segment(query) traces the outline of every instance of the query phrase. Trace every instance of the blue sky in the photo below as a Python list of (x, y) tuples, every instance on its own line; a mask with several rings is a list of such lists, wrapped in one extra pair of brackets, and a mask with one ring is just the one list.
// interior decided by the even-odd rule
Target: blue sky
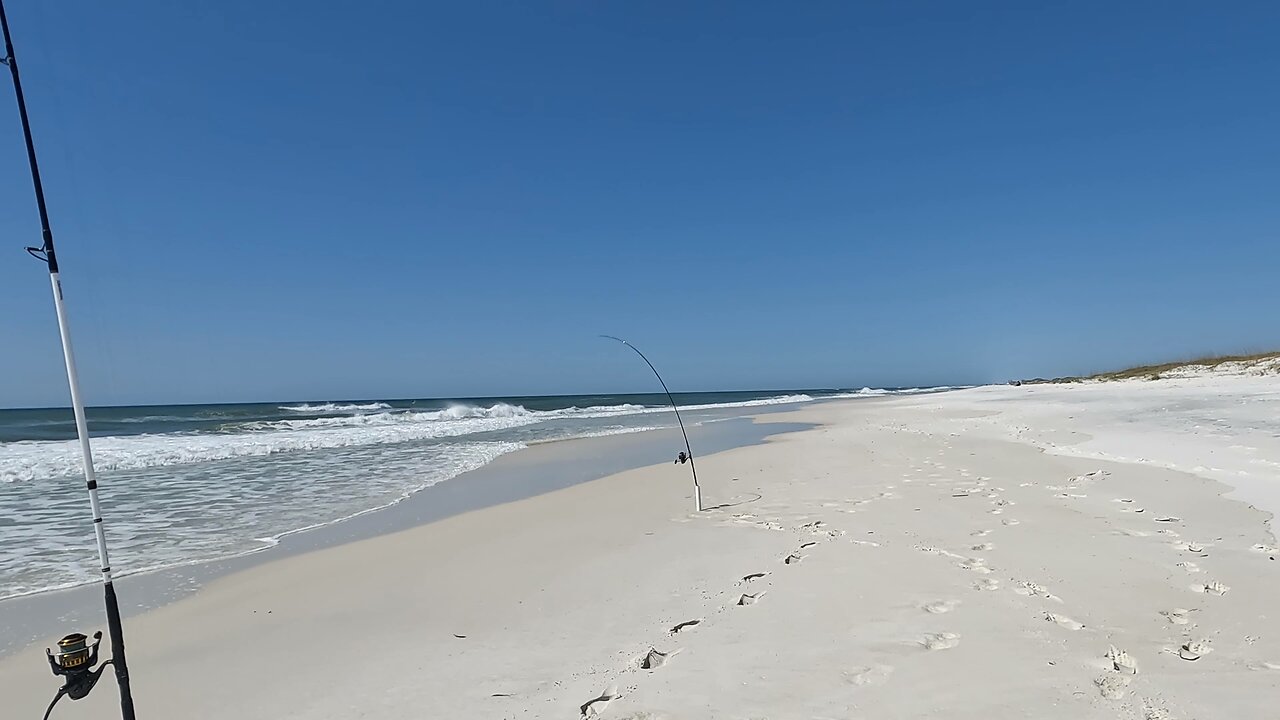
[[(9, 9), (40, 153), (86, 393), (93, 404), (637, 391), (655, 389), (639, 360), (597, 332), (631, 338), (680, 390), (969, 383), (1088, 371), (1193, 353), (1280, 347), (1274, 272), (1280, 259), (1279, 6), (1273, 3), (1073, 3), (1034, 9), (1026, 3), (541, 3), (115, 2), (10, 0)], [(0, 102), (0, 349), (0, 406), (66, 404), (66, 393), (46, 275), (20, 248), (39, 239), (16, 112), (7, 86)]]

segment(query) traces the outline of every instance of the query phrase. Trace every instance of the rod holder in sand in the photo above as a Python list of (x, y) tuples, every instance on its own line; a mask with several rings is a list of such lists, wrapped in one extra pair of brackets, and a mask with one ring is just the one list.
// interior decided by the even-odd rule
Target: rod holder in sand
[(693, 456), (685, 427), (682, 421), (676, 402), (661, 376), (654, 366), (640, 350), (626, 340), (611, 335), (600, 335), (602, 337), (620, 342), (630, 348), (641, 357), (658, 379), (672, 407), (680, 427), (686, 448), (686, 453), (682, 453), (676, 460), (682, 464), (686, 462), (690, 465), (694, 488), (695, 507), (697, 512), (702, 512), (702, 499)]

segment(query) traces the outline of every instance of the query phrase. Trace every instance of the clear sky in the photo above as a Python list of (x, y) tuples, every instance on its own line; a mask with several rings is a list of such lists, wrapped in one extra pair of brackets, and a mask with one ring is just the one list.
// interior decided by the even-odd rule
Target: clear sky
[[(681, 390), (971, 383), (1090, 371), (1195, 353), (1279, 347), (1280, 237), (1280, 3), (1042, 3), (332, 2), (9, 1), (87, 395), (92, 404), (648, 391), (655, 385), (638, 359), (597, 332), (631, 338)], [(46, 274), (21, 248), (40, 241), (15, 107), (6, 82), (0, 101), (0, 406), (66, 404), (66, 392)]]

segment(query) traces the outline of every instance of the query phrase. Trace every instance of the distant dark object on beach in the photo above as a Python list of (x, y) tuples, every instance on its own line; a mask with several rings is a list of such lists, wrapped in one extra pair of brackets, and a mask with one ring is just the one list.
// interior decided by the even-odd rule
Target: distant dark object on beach
[(1068, 376), (1049, 379), (1039, 377), (1030, 379), (1009, 381), (1009, 384), (1015, 386), (1045, 384), (1062, 384), (1082, 382), (1084, 378), (1073, 376)]

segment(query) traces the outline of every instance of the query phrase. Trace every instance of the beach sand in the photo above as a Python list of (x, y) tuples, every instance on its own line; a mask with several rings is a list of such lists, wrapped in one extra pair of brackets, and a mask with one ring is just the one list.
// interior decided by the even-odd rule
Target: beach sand
[[(1280, 439), (1235, 407), (1266, 415), (1271, 406), (1236, 402), (1280, 397), (1280, 380), (1216, 377), (1090, 385), (980, 388), (937, 395), (821, 403), (768, 419), (820, 426), (697, 459), (708, 511), (694, 514), (687, 467), (665, 463), (377, 537), (264, 563), (213, 581), (191, 596), (128, 620), (127, 634), (138, 716), (150, 718), (935, 718), (1274, 719), (1280, 696), (1280, 553), (1267, 525), (1280, 482)], [(42, 643), (0, 661), (0, 696), (6, 718), (38, 717), (58, 684), (47, 672)], [(113, 683), (106, 679), (90, 698), (58, 707), (57, 718), (106, 718), (117, 714)]]

